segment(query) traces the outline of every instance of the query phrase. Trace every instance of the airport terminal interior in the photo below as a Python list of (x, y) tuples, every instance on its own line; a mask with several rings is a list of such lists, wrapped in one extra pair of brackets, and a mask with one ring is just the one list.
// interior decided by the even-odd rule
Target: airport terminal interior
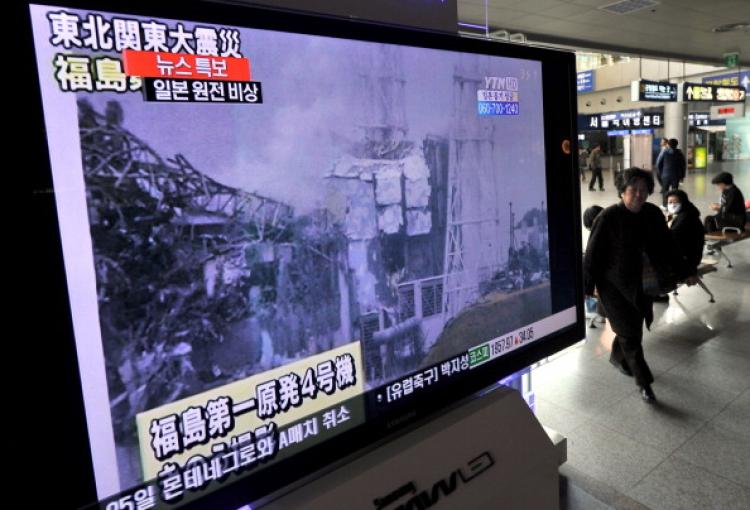
[[(658, 400), (654, 406), (645, 406), (629, 378), (621, 375), (607, 361), (614, 334), (593, 318), (595, 328), (587, 328), (586, 340), (548, 359), (532, 371), (532, 385), (536, 399), (536, 412), (541, 422), (563, 433), (568, 439), (568, 461), (560, 470), (568, 482), (563, 485), (569, 508), (630, 509), (747, 508), (750, 495), (750, 379), (750, 248), (739, 244), (725, 250), (733, 265), (706, 253), (705, 262), (718, 264), (717, 271), (705, 276), (703, 281), (716, 298), (714, 304), (700, 287), (682, 287), (664, 303), (654, 304), (655, 321), (644, 337), (644, 349), (656, 380), (654, 387)], [(710, 185), (711, 177), (724, 170), (734, 174), (740, 187), (750, 188), (750, 162), (713, 162), (705, 172), (691, 172), (681, 187), (704, 214), (717, 193)], [(604, 192), (588, 192), (587, 183), (582, 183), (582, 208), (618, 202), (611, 176), (607, 175)], [(662, 196), (655, 194), (649, 200), (660, 206)]]

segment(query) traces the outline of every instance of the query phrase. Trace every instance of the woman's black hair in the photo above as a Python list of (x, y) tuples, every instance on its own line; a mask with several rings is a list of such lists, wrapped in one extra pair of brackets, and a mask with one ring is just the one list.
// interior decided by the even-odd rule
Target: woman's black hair
[(722, 183), (728, 185), (733, 185), (733, 175), (728, 172), (721, 172), (712, 179), (712, 184), (717, 184)]
[(648, 194), (653, 194), (655, 184), (652, 172), (636, 167), (632, 167), (625, 170), (620, 174), (618, 174), (618, 178), (616, 184), (619, 196), (623, 193), (627, 187), (632, 185), (639, 179), (643, 179), (647, 186)]
[(666, 197), (668, 198), (671, 196), (676, 196), (681, 204), (685, 205), (686, 204), (690, 203), (687, 193), (682, 190), (677, 189), (675, 190), (671, 190), (667, 193)]

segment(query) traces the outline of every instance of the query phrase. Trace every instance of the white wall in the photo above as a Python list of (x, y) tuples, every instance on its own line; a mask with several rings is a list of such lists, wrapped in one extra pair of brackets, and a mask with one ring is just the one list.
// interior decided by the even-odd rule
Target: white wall
[(663, 81), (672, 80), (679, 81), (686, 77), (709, 74), (730, 73), (730, 69), (721, 67), (693, 64), (684, 64), (680, 62), (672, 62), (650, 59), (643, 59), (640, 65), (641, 59), (635, 58), (627, 62), (622, 62), (609, 66), (602, 67), (595, 70), (595, 85), (597, 90), (603, 90), (627, 86), (633, 81), (640, 78), (657, 81)]

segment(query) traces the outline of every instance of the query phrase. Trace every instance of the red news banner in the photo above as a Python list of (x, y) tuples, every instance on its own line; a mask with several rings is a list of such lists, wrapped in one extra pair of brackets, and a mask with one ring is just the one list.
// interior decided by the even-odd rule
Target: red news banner
[(129, 76), (135, 76), (143, 78), (154, 78), (196, 80), (247, 82), (251, 81), (250, 61), (246, 58), (224, 57), (205, 55), (197, 55), (182, 53), (177, 53), (125, 50), (123, 54), (125, 73)]

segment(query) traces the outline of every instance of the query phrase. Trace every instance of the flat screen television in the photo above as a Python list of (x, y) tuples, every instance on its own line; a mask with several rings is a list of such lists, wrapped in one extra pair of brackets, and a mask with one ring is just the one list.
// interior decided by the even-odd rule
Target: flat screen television
[(63, 445), (81, 466), (67, 492), (71, 502), (105, 509), (169, 507), (234, 508), (255, 501), (380, 443), (508, 375), (583, 338), (574, 58), (573, 54), (436, 33), (191, 0), (180, 4), (65, 2), (52, 6), (28, 4), (24, 20), (33, 77), (29, 100), (30, 176), (37, 271), (45, 290), (38, 298), (39, 326), (55, 339), (37, 353), (49, 361), (39, 373), (54, 381), (58, 398), (68, 406)]

